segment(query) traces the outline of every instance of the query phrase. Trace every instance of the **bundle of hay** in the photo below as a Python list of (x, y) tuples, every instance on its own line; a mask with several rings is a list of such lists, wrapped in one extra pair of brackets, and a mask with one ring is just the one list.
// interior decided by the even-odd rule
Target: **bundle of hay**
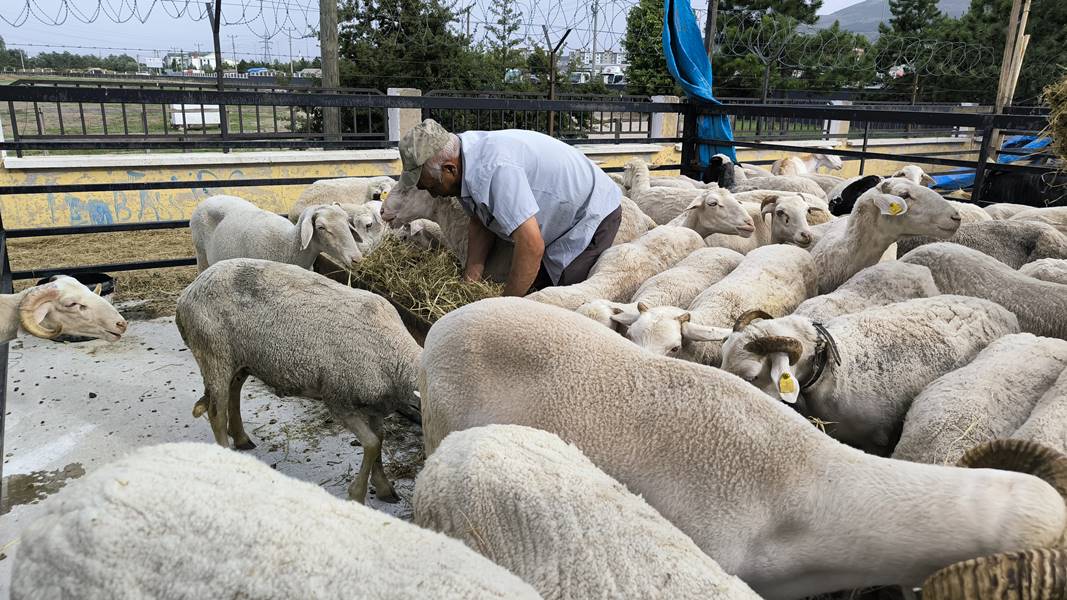
[[(447, 313), (462, 306), (488, 297), (499, 296), (503, 289), (502, 285), (490, 282), (462, 282), (460, 268), (454, 255), (445, 249), (433, 250), (424, 249), (388, 235), (377, 248), (362, 260), (351, 274), (350, 285), (372, 291), (387, 298), (403, 312), (407, 311), (429, 325)], [(337, 267), (333, 273), (323, 273), (338, 281), (346, 281), (349, 275)]]
[(1067, 76), (1055, 83), (1048, 86), (1043, 90), (1043, 101), (1050, 107), (1049, 130), (1053, 138), (1054, 147), (1062, 160), (1067, 161)]

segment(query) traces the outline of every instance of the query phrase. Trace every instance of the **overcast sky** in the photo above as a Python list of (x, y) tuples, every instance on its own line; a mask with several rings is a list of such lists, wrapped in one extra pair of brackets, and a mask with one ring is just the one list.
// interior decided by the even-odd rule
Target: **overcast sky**
[[(23, 47), (31, 55), (43, 51), (64, 51), (99, 54), (124, 53), (134, 56), (161, 56), (171, 50), (213, 50), (208, 20), (194, 20), (203, 14), (203, 2), (184, 0), (34, 0), (0, 0), (0, 34), (9, 46)], [(318, 54), (317, 41), (307, 37), (309, 25), (318, 28), (318, 0), (223, 0), (225, 25), (222, 29), (222, 49), (225, 57), (260, 58), (265, 55), (286, 61), (291, 48), (293, 57), (312, 57)], [(542, 41), (541, 25), (546, 23), (556, 37), (568, 26), (574, 30), (566, 45), (571, 49), (587, 48), (591, 42), (593, 27), (590, 0), (517, 0), (526, 22), (520, 35)], [(597, 44), (599, 48), (619, 49), (627, 11), (637, 0), (598, 0)], [(477, 39), (483, 30), (488, 0), (458, 0), (457, 6), (472, 6), (471, 29)], [(861, 0), (824, 0), (822, 15), (853, 4)], [(707, 0), (692, 0), (702, 21)], [(81, 23), (77, 17), (87, 20), (95, 14), (93, 23)], [(32, 6), (32, 14), (26, 19), (26, 5)], [(466, 24), (458, 16), (456, 25), (463, 28)], [(61, 25), (49, 24), (66, 19)], [(139, 12), (131, 15), (131, 6)]]

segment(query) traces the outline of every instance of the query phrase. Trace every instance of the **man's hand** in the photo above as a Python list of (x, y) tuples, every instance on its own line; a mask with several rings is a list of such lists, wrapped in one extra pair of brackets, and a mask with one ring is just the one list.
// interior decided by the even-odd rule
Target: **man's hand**
[(464, 279), (468, 281), (477, 281), (481, 280), (488, 255), (495, 239), (495, 235), (488, 229), (475, 217), (471, 217), (468, 228), (467, 260), (464, 272)]
[(528, 292), (536, 277), (540, 267), (544, 251), (544, 242), (540, 232), (538, 223), (535, 217), (530, 217), (511, 233), (511, 237), (515, 244), (511, 267), (506, 285), (503, 292), (503, 296), (524, 296)]

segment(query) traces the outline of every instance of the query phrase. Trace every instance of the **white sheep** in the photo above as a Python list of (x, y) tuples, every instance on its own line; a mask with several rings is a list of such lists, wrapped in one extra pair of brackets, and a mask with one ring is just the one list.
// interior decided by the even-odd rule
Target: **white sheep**
[(1007, 220), (1020, 212), (1034, 208), (1033, 206), (1009, 203), (995, 203), (983, 208), (994, 220)]
[(923, 236), (909, 236), (899, 241), (898, 250), (900, 257), (921, 245), (946, 241), (969, 247), (991, 256), (1013, 268), (1017, 269), (1030, 262), (1045, 258), (1067, 259), (1067, 237), (1048, 224), (1035, 222), (1007, 220), (996, 220), (962, 225), (957, 232), (947, 239), (934, 238)]
[[(370, 292), (352, 288), (294, 266), (249, 259), (222, 261), (202, 273), (178, 298), (176, 320), (180, 334), (200, 367), (206, 393), (193, 409), (194, 418), (206, 412), (217, 444), (228, 447), (230, 437), (238, 450), (255, 448), (244, 429), (240, 408), (240, 389), (250, 374), (283, 395), (297, 395), (321, 400), (333, 416), (358, 437), (364, 451), (359, 473), (348, 489), (350, 498), (363, 502), (372, 477), (378, 501), (395, 502), (397, 497), (381, 466), (382, 420), (406, 404), (415, 404), (415, 371), (421, 349), (408, 332), (395, 308), (385, 299)], [(280, 317), (285, 319), (285, 327), (278, 327)]]
[(917, 185), (924, 186), (932, 186), (937, 182), (920, 167), (916, 165), (910, 164), (897, 170), (891, 177), (896, 178), (903, 178), (908, 180)]
[(756, 321), (728, 339), (723, 348), (723, 369), (751, 382), (773, 397), (796, 404), (801, 413), (827, 423), (826, 431), (835, 438), (876, 454), (886, 454), (892, 449), (895, 435), (913, 399), (934, 379), (967, 363), (994, 339), (1020, 330), (1015, 316), (995, 303), (966, 296), (942, 296), (910, 300), (833, 318), (818, 328), (808, 317), (796, 316)]
[(397, 183), (389, 176), (378, 176), (376, 177), (353, 177), (326, 179), (316, 181), (304, 189), (298, 197), (289, 213), (298, 215), (309, 205), (351, 204), (358, 205), (373, 201), (384, 201)]
[(289, 478), (258, 460), (208, 444), (178, 443), (141, 448), (71, 483), (41, 506), (40, 516), (22, 532), (11, 581), (11, 599), (79, 598), (85, 600), (256, 598), (261, 600), (369, 598), (416, 599), (428, 596), (450, 600), (533, 599), (542, 597), (527, 584), (457, 541), (358, 504), (337, 499), (315, 485)]
[(859, 312), (871, 308), (917, 298), (933, 297), (940, 294), (928, 269), (922, 266), (898, 261), (878, 263), (861, 270), (831, 293), (813, 297), (800, 304), (792, 314), (805, 317), (817, 322), (824, 322), (837, 316)]
[(948, 200), (949, 204), (956, 208), (960, 215), (962, 224), (976, 223), (994, 220), (986, 211), (976, 205), (966, 202)]
[(640, 159), (633, 159), (625, 165), (624, 178), (631, 183), (629, 187), (629, 198), (648, 216), (657, 224), (666, 224), (681, 214), (697, 200), (705, 197), (707, 190), (658, 187), (652, 187), (647, 163)]
[(964, 295), (991, 300), (1013, 312), (1018, 318), (1021, 330), (1041, 336), (1067, 339), (1067, 285), (1043, 281), (1024, 275), (988, 255), (966, 247), (949, 243), (938, 243), (921, 246), (902, 257), (902, 261), (928, 266), (938, 288), (942, 293)]
[(588, 302), (577, 308), (577, 312), (621, 333), (622, 325), (611, 319), (613, 315), (626, 311), (637, 312), (639, 302), (651, 307), (664, 306), (688, 307), (693, 299), (710, 286), (719, 281), (735, 269), (744, 257), (740, 254), (726, 248), (700, 248), (687, 256), (674, 266), (645, 280), (633, 295), (628, 304), (599, 299)]
[(728, 600), (760, 598), (740, 580), (726, 573), (686, 536), (639, 497), (595, 466), (580, 450), (545, 431), (513, 425), (491, 425), (457, 432), (448, 436), (428, 460), (418, 478), (413, 502), (417, 524), (457, 538), (536, 588), (546, 599), (577, 600), (606, 597), (629, 598), (702, 598)]
[(1047, 258), (1037, 260), (1026, 264), (1019, 268), (1020, 273), (1040, 280), (1063, 284), (1067, 284), (1067, 259), (1051, 259)]
[(53, 339), (63, 334), (117, 341), (127, 331), (128, 323), (106, 299), (100, 296), (100, 285), (93, 291), (72, 277), (56, 275), (48, 282), (27, 289), (17, 293), (0, 295), (0, 344), (16, 339), (20, 328), (28, 334), (45, 339)]
[[(1032, 476), (986, 468), (973, 470), (895, 461), (872, 456), (833, 441), (788, 407), (773, 401), (744, 381), (721, 370), (645, 353), (603, 327), (569, 311), (514, 298), (495, 298), (466, 305), (437, 321), (427, 337), (419, 376), (427, 457), (432, 457), (448, 433), (490, 424), (517, 424), (549, 431), (580, 449), (591, 462), (644, 499), (727, 572), (741, 578), (764, 598), (796, 598), (843, 589), (893, 584), (917, 585), (929, 574), (950, 563), (983, 555), (1057, 544), (1067, 522), (1065, 502), (1052, 486)], [(1034, 472), (1045, 471), (1046, 464), (1033, 464)]]
[(960, 226), (960, 218), (957, 210), (935, 192), (903, 179), (880, 180), (877, 176), (870, 176), (854, 183), (844, 190), (839, 204), (831, 206), (835, 213), (849, 212), (849, 218), (831, 221), (812, 248), (811, 253), (819, 269), (819, 294), (831, 292), (863, 268), (876, 264), (894, 242), (907, 235), (927, 235), (942, 238), (951, 237)]
[(1042, 395), (1050, 388), (1067, 366), (1067, 341), (1024, 333), (1004, 336), (993, 341), (968, 364), (945, 374), (927, 385), (914, 400), (904, 420), (902, 432), (892, 458), (935, 464), (954, 464), (970, 449), (990, 440), (1007, 438), (1024, 424)]
[(405, 223), (399, 230), (395, 230), (397, 238), (414, 244), (425, 249), (435, 250), (441, 248), (447, 248), (448, 246), (440, 225), (428, 219), (415, 219), (409, 223)]
[(757, 194), (762, 196), (759, 205), (748, 202), (742, 203), (754, 227), (754, 231), (743, 237), (735, 235), (715, 234), (705, 237), (705, 243), (709, 246), (728, 248), (744, 254), (761, 246), (778, 243), (795, 245), (804, 248), (811, 245), (813, 238), (808, 219), (810, 214), (823, 213), (822, 209), (811, 206), (804, 200), (801, 194), (774, 191), (744, 192), (747, 197)]
[(1033, 408), (1027, 420), (1012, 434), (1012, 438), (1028, 440), (1042, 444), (1061, 452), (1067, 452), (1067, 369), (1065, 369), (1053, 385), (1049, 387)]
[(1063, 206), (1058, 207), (1036, 208), (1030, 208), (1029, 210), (1021, 211), (1010, 217), (1010, 220), (1021, 221), (1039, 222), (1048, 224), (1054, 227), (1060, 232), (1067, 235), (1067, 207)]
[(807, 179), (814, 181), (823, 191), (827, 195), (837, 186), (842, 183), (846, 179), (838, 176), (812, 173), (802, 174), (801, 176)]
[(807, 153), (799, 155), (795, 155), (776, 160), (770, 167), (770, 171), (773, 175), (798, 176), (818, 173), (819, 167), (825, 167), (830, 171), (843, 169), (843, 162), (840, 156), (821, 153)]
[(656, 354), (674, 356), (709, 365), (718, 365), (721, 359), (722, 341), (728, 336), (740, 317), (753, 311), (761, 311), (774, 316), (788, 315), (802, 302), (815, 294), (817, 274), (810, 254), (797, 247), (785, 245), (768, 245), (752, 251), (729, 274), (697, 296), (686, 309), (667, 306), (639, 308), (637, 312), (625, 311), (611, 318), (628, 328), (626, 337), (641, 347)]
[[(772, 177), (776, 175), (770, 171), (770, 170), (754, 164), (737, 164), (738, 167), (745, 176), (743, 179), (748, 179), (756, 177)], [(735, 168), (735, 174), (737, 171)]]
[(811, 194), (818, 198), (825, 198), (826, 194), (821, 186), (811, 179), (801, 176), (774, 176), (770, 177), (753, 177), (743, 181), (738, 181), (730, 190), (736, 193), (747, 191), (764, 190), (772, 190)]
[(295, 225), (286, 218), (262, 209), (247, 201), (234, 196), (219, 195), (206, 199), (195, 208), (190, 219), (190, 226), (197, 257), (197, 268), (201, 272), (219, 261), (235, 258), (255, 258), (296, 265), (309, 270), (319, 254), (324, 253), (346, 266), (362, 261), (362, 254), (357, 246), (356, 233), (347, 214), (338, 206), (313, 205), (306, 208)]
[[(702, 238), (714, 234), (719, 234), (731, 237), (749, 238), (755, 230), (754, 217), (728, 190), (715, 187), (704, 191), (698, 196), (678, 215), (666, 224), (670, 226), (688, 228), (697, 232)], [(756, 216), (760, 214), (757, 209)]]
[(671, 267), (696, 250), (704, 247), (702, 238), (691, 229), (667, 226), (655, 228), (636, 240), (609, 248), (598, 258), (585, 281), (571, 285), (546, 287), (525, 297), (531, 300), (574, 310), (588, 302), (599, 299), (621, 302), (628, 301), (638, 288), (646, 279)]
[(620, 200), (622, 212), (620, 224), (612, 245), (617, 245), (630, 242), (637, 239), (656, 226), (656, 222), (643, 212), (631, 199), (624, 195)]

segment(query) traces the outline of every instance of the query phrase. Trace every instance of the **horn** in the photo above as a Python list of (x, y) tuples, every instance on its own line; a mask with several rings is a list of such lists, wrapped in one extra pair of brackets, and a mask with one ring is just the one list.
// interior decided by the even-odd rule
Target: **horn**
[(62, 333), (62, 327), (58, 326), (53, 330), (43, 326), (35, 320), (34, 312), (41, 304), (58, 299), (60, 291), (57, 285), (47, 284), (32, 289), (27, 293), (19, 304), (20, 324), (27, 333), (45, 339), (53, 339)]
[(982, 444), (971, 449), (958, 461), (957, 466), (972, 468), (990, 468), (1018, 472), (1033, 475), (1050, 484), (1067, 501), (1067, 456), (1053, 449), (1032, 441), (1013, 439), (1001, 439)]
[(771, 315), (761, 310), (756, 309), (748, 311), (739, 316), (736, 320), (733, 327), (733, 331), (738, 332), (745, 328), (755, 320), (760, 319), (774, 319)]
[(1060, 549), (1038, 548), (1022, 551), (1005, 553), (973, 559), (953, 564), (934, 573), (922, 584), (922, 600), (974, 599), (1051, 600), (1064, 597), (1063, 591), (1067, 585), (1067, 552)]
[(638, 302), (637, 305), (638, 312), (642, 313), (646, 312), (650, 309), (649, 308), (647, 304), (643, 302)]
[(801, 342), (795, 338), (780, 336), (769, 336), (758, 338), (750, 342), (744, 347), (746, 350), (755, 354), (764, 355), (780, 352), (788, 355), (790, 364), (793, 365), (799, 362), (803, 349)]
[(677, 321), (682, 324), (689, 322), (691, 319), (691, 313), (685, 312), (677, 317)]
[(99, 296), (101, 295), (102, 291), (102, 284), (98, 283), (93, 289), (93, 293)]

